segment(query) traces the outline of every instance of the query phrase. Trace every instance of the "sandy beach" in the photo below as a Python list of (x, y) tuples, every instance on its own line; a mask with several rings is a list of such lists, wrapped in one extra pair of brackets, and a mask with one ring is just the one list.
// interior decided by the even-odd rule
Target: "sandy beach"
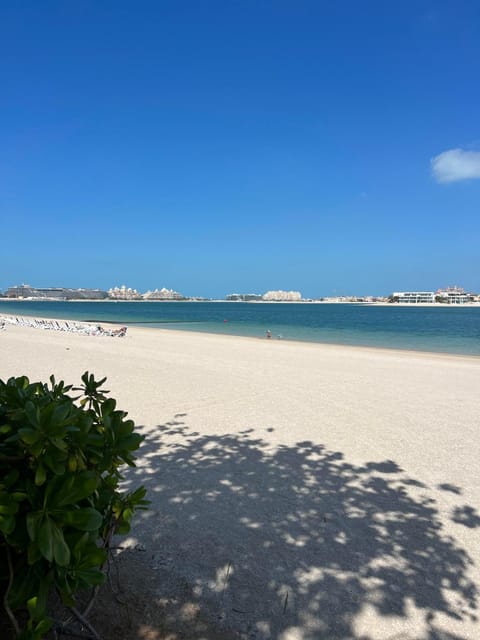
[(480, 461), (478, 392), (480, 388), (480, 358), (346, 347), (129, 327), (126, 338), (95, 337), (9, 325), (0, 335), (0, 379), (25, 373), (33, 381), (51, 376), (76, 384), (85, 370), (108, 378), (108, 388), (146, 436), (136, 468), (127, 474), (127, 484), (148, 486), (151, 509), (137, 517), (121, 561), (136, 590), (128, 632), (119, 638), (157, 640), (232, 638), (294, 640), (477, 640), (480, 636), (478, 616), (480, 577)]

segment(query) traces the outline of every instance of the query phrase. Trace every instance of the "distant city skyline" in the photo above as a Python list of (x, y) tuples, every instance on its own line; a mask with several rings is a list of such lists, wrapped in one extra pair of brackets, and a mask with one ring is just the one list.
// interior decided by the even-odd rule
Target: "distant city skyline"
[(142, 3), (140, 8), (128, 2), (57, 3), (28, 1), (3, 5), (0, 32), (1, 73), (3, 90), (0, 138), (1, 291), (16, 283), (109, 289), (115, 282), (145, 290), (170, 286), (188, 296), (223, 297), (229, 293), (300, 289), (304, 297), (343, 295), (385, 295), (398, 290), (431, 290), (456, 283), (469, 291), (480, 291), (480, 132), (478, 114), (480, 93), (480, 3), (447, 0), (395, 3), (373, 0), (326, 3), (309, 0), (298, 2), (222, 2)]
[(259, 301), (267, 302), (272, 301), (296, 302), (314, 300), (337, 300), (342, 301), (349, 300), (385, 300), (389, 298), (399, 301), (431, 302), (440, 298), (465, 302), (470, 301), (480, 302), (480, 293), (476, 291), (467, 291), (462, 287), (452, 286), (435, 288), (428, 291), (413, 290), (398, 292), (393, 291), (388, 294), (371, 293), (367, 294), (357, 293), (315, 296), (304, 296), (299, 290), (270, 290), (263, 292), (256, 291), (244, 292), (231, 292), (222, 296), (215, 297), (199, 295), (195, 296), (186, 295), (176, 290), (163, 287), (151, 289), (144, 291), (124, 285), (111, 287), (107, 289), (96, 287), (89, 288), (57, 287), (35, 287), (29, 284), (24, 284), (10, 286), (4, 291), (0, 290), (0, 295), (9, 298), (24, 300), (51, 300), (60, 299), (109, 300), (152, 301), (167, 300), (171, 301), (200, 300), (213, 300), (242, 301), (246, 302)]

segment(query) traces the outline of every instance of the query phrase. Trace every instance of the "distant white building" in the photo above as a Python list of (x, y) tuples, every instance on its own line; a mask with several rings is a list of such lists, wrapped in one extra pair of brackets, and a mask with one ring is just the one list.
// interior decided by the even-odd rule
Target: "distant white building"
[(465, 293), (464, 288), (453, 286), (455, 287), (448, 287), (444, 289), (439, 289), (436, 293), (436, 297), (441, 301), (450, 304), (465, 304), (471, 302), (472, 298), (470, 294)]
[(401, 303), (410, 303), (414, 304), (423, 303), (435, 303), (435, 296), (434, 292), (395, 292), (392, 294), (394, 301)]
[(269, 291), (265, 293), (261, 298), (265, 301), (289, 301), (294, 302), (302, 300), (302, 296), (300, 292), (296, 291), (286, 291), (279, 290), (275, 291)]
[(183, 300), (186, 298), (182, 294), (171, 289), (161, 288), (163, 289), (156, 289), (153, 291), (148, 291), (142, 295), (144, 300)]
[(240, 293), (227, 294), (226, 299), (228, 301), (241, 301), (245, 302), (252, 301), (259, 301), (263, 299), (262, 295), (253, 293), (242, 294)]
[(120, 287), (115, 287), (108, 290), (108, 297), (112, 299), (123, 300), (136, 300), (141, 299), (141, 296), (136, 289), (128, 288), (124, 285)]

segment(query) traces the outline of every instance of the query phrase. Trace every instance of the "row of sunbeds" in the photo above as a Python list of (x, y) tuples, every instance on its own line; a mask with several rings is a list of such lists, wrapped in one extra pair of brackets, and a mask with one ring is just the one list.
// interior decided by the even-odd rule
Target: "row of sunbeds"
[(127, 331), (127, 327), (123, 326), (118, 329), (106, 329), (98, 324), (88, 324), (76, 322), (39, 319), (23, 317), (9, 316), (0, 316), (0, 330), (5, 328), (6, 324), (26, 326), (38, 329), (61, 331), (65, 331), (84, 335), (97, 336), (124, 337)]

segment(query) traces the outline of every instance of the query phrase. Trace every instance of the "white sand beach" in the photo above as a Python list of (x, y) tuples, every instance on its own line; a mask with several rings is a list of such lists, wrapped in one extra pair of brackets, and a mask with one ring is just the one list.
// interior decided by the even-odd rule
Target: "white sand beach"
[(0, 333), (0, 379), (25, 373), (32, 380), (55, 378), (77, 383), (85, 370), (108, 377), (107, 387), (147, 437), (139, 456), (137, 468), (128, 473), (128, 483), (147, 485), (152, 509), (139, 515), (127, 541), (134, 569), (142, 572), (142, 620), (124, 638), (167, 639), (156, 625), (163, 611), (171, 639), (229, 638), (295, 640), (477, 640), (480, 636), (478, 615), (480, 578), (480, 466), (479, 421), (480, 359), (475, 358), (210, 335), (178, 331), (129, 328), (126, 338), (118, 339), (10, 326)]

